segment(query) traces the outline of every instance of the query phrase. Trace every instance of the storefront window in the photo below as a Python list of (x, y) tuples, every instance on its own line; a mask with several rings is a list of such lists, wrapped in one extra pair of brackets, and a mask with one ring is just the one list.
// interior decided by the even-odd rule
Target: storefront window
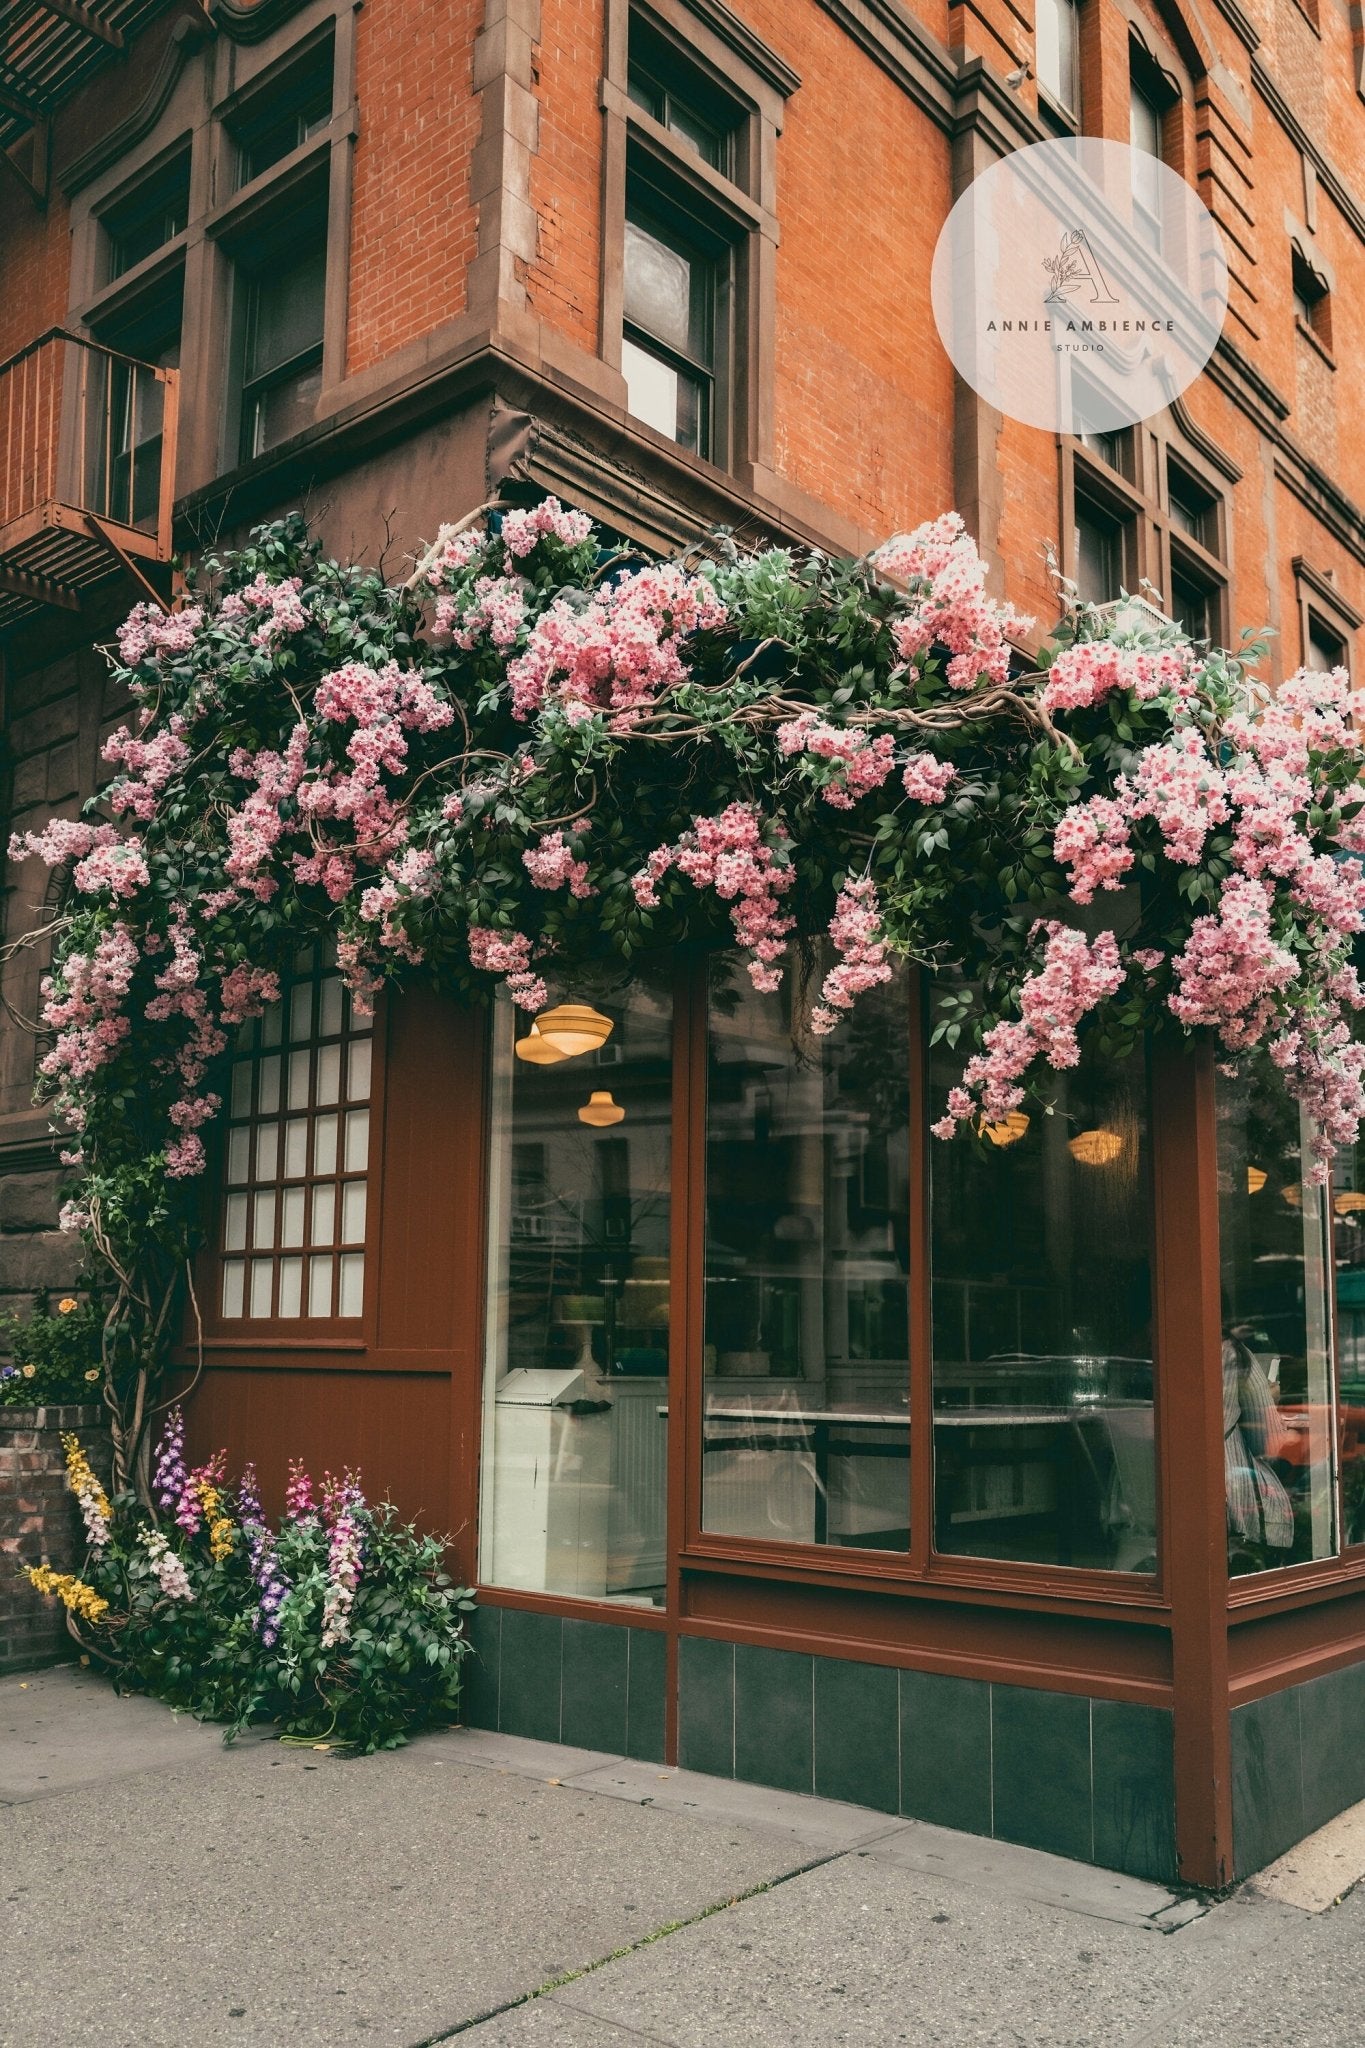
[(513, 1039), (526, 1037), (530, 1022), (503, 1000), (495, 1017), (491, 1132), (489, 1290), (481, 1533), (481, 1578), (492, 1585), (646, 1604), (662, 1602), (664, 1582), (670, 1217), (671, 995), (667, 981), (643, 974), (627, 986), (594, 987), (582, 976), (548, 1001), (589, 1005), (612, 1026), (601, 1047), (542, 1064), (516, 1058)]
[(832, 1037), (815, 1037), (808, 1022), (826, 960), (806, 964), (793, 952), (779, 993), (759, 994), (741, 963), (726, 955), (710, 966), (707, 1068), (703, 1526), (708, 1531), (747, 1538), (904, 1551), (909, 1545), (908, 1149), (909, 1044), (906, 976), (867, 993)]
[(1332, 1237), (1335, 1286), (1336, 1356), (1338, 1379), (1338, 1451), (1340, 1463), (1342, 1543), (1347, 1546), (1365, 1544), (1365, 1144), (1359, 1144), (1334, 1163), (1332, 1186)]
[[(1150, 1574), (1157, 1566), (1157, 1510), (1153, 1418), (1151, 1200), (1145, 1059), (1140, 1051), (1119, 1064), (1093, 1055), (1051, 1082), (1052, 1112), (1032, 1103), (1002, 1124), (930, 1145), (936, 1549), (942, 1553)], [(931, 1054), (929, 1088), (936, 1106), (960, 1075), (961, 1058), (941, 1043)]]
[(1230, 1571), (1240, 1574), (1332, 1555), (1335, 1547), (1333, 1488), (1333, 1418), (1326, 1264), (1325, 1192), (1306, 1183), (1307, 1145), (1299, 1111), (1267, 1057), (1248, 1058), (1241, 1076), (1219, 1079), (1218, 1114), (1224, 1433)]

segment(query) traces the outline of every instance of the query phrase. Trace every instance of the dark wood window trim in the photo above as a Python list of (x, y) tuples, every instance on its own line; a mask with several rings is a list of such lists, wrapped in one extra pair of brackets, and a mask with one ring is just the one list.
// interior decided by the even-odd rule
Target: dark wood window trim
[[(708, 458), (695, 457), (625, 413), (627, 431), (692, 461), (730, 472), (747, 488), (759, 488), (774, 459), (773, 396), (774, 366), (777, 138), (781, 131), (786, 96), (800, 83), (793, 72), (725, 9), (705, 0), (651, 0), (647, 7), (628, 0), (606, 0), (606, 68), (599, 91), (604, 120), (603, 254), (600, 353), (609, 368), (620, 373), (624, 330), (624, 247), (628, 191), (643, 179), (667, 212), (676, 207), (682, 219), (701, 223), (730, 249), (725, 349), (717, 367), (717, 428)], [(631, 17), (646, 29), (653, 49), (676, 52), (680, 75), (696, 77), (734, 114), (727, 176), (629, 97)]]
[(1347, 665), (1354, 675), (1358, 667), (1356, 639), (1365, 619), (1345, 598), (1329, 576), (1300, 555), (1293, 558), (1298, 639), (1296, 666), (1308, 663), (1312, 621), (1320, 620), (1324, 628), (1340, 642), (1346, 653)]
[[(1209, 637), (1225, 640), (1229, 631), (1232, 529), (1228, 467), (1215, 464), (1181, 408), (1171, 407), (1166, 414), (1123, 432), (1119, 464), (1108, 463), (1077, 435), (1058, 437), (1062, 574), (1075, 579), (1077, 567), (1074, 536), (1076, 504), (1088, 500), (1125, 526), (1124, 588), (1136, 595), (1143, 578), (1163, 594), (1162, 608), (1171, 614), (1172, 571), (1202, 590), (1207, 600)], [(1173, 474), (1204, 500), (1209, 523), (1200, 537), (1186, 532), (1171, 511), (1171, 481)]]

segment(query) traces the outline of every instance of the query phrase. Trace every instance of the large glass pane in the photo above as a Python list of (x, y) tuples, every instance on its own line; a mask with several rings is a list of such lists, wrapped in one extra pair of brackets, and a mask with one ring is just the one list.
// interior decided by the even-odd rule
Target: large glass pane
[(1336, 1357), (1338, 1377), (1338, 1440), (1341, 1471), (1342, 1543), (1349, 1546), (1365, 1543), (1365, 1144), (1360, 1144), (1335, 1162), (1332, 1185), (1332, 1230), (1335, 1289)]
[(1060, 107), (1074, 114), (1078, 105), (1076, 10), (1075, 0), (1038, 0), (1036, 15), (1036, 61), (1038, 82)]
[(664, 1585), (670, 1217), (671, 983), (666, 968), (621, 987), (578, 978), (550, 1000), (591, 1004), (613, 1027), (600, 1050), (539, 1065), (514, 1056), (514, 1032), (524, 1036), (527, 1021), (504, 1002), (496, 1016), (491, 1128), (489, 1301), (481, 1510), (481, 1575), (487, 1583), (643, 1604), (662, 1602)]
[[(939, 1552), (1143, 1573), (1156, 1569), (1157, 1527), (1151, 1328), (1150, 1172), (1145, 1061), (1139, 1052), (1120, 1064), (1091, 1055), (1052, 1083), (1052, 1115), (1033, 1104), (1003, 1124), (930, 1145), (936, 1546)], [(930, 1057), (930, 1098), (935, 1111), (959, 1076), (961, 1059), (941, 1043)]]
[(909, 1544), (908, 1175), (909, 1060), (905, 975), (861, 997), (849, 1020), (827, 1039), (814, 1036), (808, 1022), (823, 962), (807, 975), (794, 955), (778, 994), (759, 995), (742, 963), (727, 955), (713, 962), (709, 990), (703, 1524), (710, 1531), (781, 1541), (904, 1550)]
[(638, 222), (627, 220), (625, 227), (624, 310), (626, 319), (683, 353), (701, 353), (694, 327), (694, 259), (680, 248), (672, 246)]
[(1247, 1058), (1241, 1076), (1219, 1080), (1217, 1106), (1223, 1337), (1222, 1352), (1225, 1465), (1230, 1570), (1244, 1573), (1332, 1555), (1336, 1546), (1333, 1494), (1333, 1424), (1328, 1312), (1325, 1191), (1306, 1183), (1307, 1132), (1277, 1070), (1264, 1055)]

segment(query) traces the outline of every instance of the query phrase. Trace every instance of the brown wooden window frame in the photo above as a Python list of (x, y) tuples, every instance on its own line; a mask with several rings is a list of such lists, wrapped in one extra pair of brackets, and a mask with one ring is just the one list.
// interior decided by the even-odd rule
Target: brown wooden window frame
[[(321, 988), (338, 980), (335, 966), (322, 959), (308, 972), (281, 976), (281, 1002), (270, 1009), (280, 1020), (279, 1036), (268, 1038), (265, 1018), (245, 1025), (232, 1049), (211, 1157), (213, 1189), (207, 1247), (199, 1261), (201, 1305), (206, 1340), (231, 1340), (246, 1349), (363, 1347), (371, 1342), (377, 1324), (384, 1112), (384, 1006), (366, 1026), (342, 992), (339, 1028), (322, 1030)], [(361, 1301), (356, 1313), (340, 1314), (341, 1258), (357, 1253), (363, 1258)], [(310, 1313), (310, 1261), (317, 1255), (331, 1260), (331, 1307), (326, 1315)], [(350, 1169), (345, 1162), (346, 1116), (361, 1109), (367, 1113), (366, 1165)], [(301, 1262), (299, 1315), (277, 1313), (281, 1262), (292, 1257)], [(364, 1234), (342, 1241), (344, 1189), (358, 1182), (366, 1188)], [(272, 1264), (271, 1314), (250, 1315), (251, 1267), (260, 1258)], [(314, 1147), (318, 1118), (336, 1113), (338, 1146), (332, 1168), (318, 1172)], [(328, 1245), (311, 1245), (315, 1189), (333, 1188), (333, 1229)], [(338, 1092), (335, 1105), (317, 1101), (320, 1049), (338, 1048)], [(257, 1175), (255, 1149), (257, 1128), (268, 1121), (277, 1124), (274, 1177)], [(306, 1121), (304, 1172), (286, 1173), (285, 1125), (290, 1119)], [(282, 1198), (286, 1190), (304, 1195), (300, 1242), (282, 1243)], [(349, 1050), (360, 1043), (369, 1045), (369, 1095), (351, 1095)], [(274, 1234), (269, 1245), (254, 1243), (256, 1195), (273, 1193)], [(312, 987), (310, 1035), (295, 1038), (289, 1029), (296, 989)], [(225, 1270), (231, 1261), (242, 1264), (243, 1313), (229, 1315), (224, 1308)], [(290, 1054), (308, 1053), (307, 1100), (289, 1105)], [(269, 1057), (280, 1061), (273, 1108), (260, 1106), (261, 1063)], [(233, 1199), (244, 1200), (245, 1228), (240, 1245), (227, 1243)], [(248, 1155), (246, 1175), (234, 1174), (234, 1133), (244, 1132)], [(235, 1074), (250, 1069), (249, 1099), (234, 1093)]]
[[(1117, 462), (1106, 460), (1079, 434), (1058, 436), (1062, 574), (1076, 579), (1075, 506), (1087, 500), (1124, 526), (1124, 589), (1136, 596), (1144, 579), (1162, 594), (1161, 608), (1172, 618), (1172, 569), (1204, 592), (1211, 639), (1224, 642), (1230, 630), (1229, 604), (1232, 572), (1229, 485), (1241, 474), (1222, 457), (1215, 466), (1213, 452), (1180, 406), (1110, 438), (1119, 442)], [(1171, 476), (1203, 500), (1207, 523), (1202, 536), (1189, 533), (1172, 513)]]

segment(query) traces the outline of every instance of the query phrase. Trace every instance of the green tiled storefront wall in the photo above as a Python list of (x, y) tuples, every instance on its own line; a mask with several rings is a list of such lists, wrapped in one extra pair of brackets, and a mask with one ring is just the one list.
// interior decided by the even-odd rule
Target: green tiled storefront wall
[(1253, 1873), (1338, 1813), (1365, 1798), (1365, 1663), (1358, 1663), (1235, 1708), (1231, 1716), (1235, 1872), (1239, 1878)]
[(474, 1655), (466, 1661), (462, 1717), (470, 1726), (661, 1762), (664, 1752), (665, 1636), (657, 1630), (554, 1616), (543, 1612), (482, 1605), (470, 1617)]
[[(832, 1798), (1039, 1848), (1156, 1880), (1176, 1876), (1171, 1715), (1162, 1709), (687, 1636), (679, 1642), (679, 1764), (684, 1768)], [(484, 1605), (471, 1618), (476, 1657), (469, 1660), (463, 1718), (472, 1725), (657, 1761), (664, 1753), (665, 1639), (658, 1631)]]
[(679, 1762), (683, 1767), (824, 1796), (1034, 1847), (1145, 1877), (1168, 1880), (1176, 1875), (1171, 1714), (1163, 1709), (685, 1636), (679, 1646)]

